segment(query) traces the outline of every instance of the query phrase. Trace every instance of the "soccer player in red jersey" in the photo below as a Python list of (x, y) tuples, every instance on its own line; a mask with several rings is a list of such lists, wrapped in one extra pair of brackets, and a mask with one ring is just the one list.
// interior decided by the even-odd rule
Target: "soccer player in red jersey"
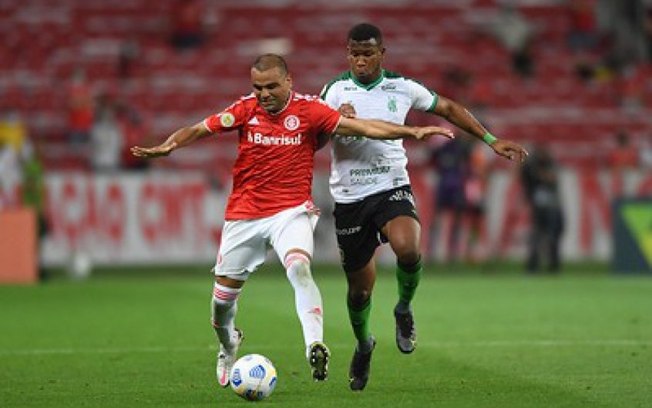
[(346, 118), (315, 96), (300, 95), (292, 90), (292, 80), (283, 57), (267, 53), (257, 58), (251, 69), (253, 93), (243, 97), (221, 112), (210, 116), (200, 123), (177, 130), (160, 145), (148, 148), (136, 146), (130, 149), (135, 156), (144, 158), (164, 156), (203, 137), (237, 129), (239, 137), (238, 155), (233, 168), (233, 187), (227, 203), (222, 239), (214, 269), (215, 279), (212, 301), (212, 321), (220, 346), (217, 365), (218, 384), (226, 387), (229, 383), (229, 371), (235, 360), (243, 334), (234, 325), (238, 297), (247, 278), (264, 262), (268, 246), (273, 248), (284, 266), (295, 293), (295, 307), (302, 326), (307, 356), (314, 380), (321, 381), (327, 379), (329, 352), (323, 340), (322, 302), (320, 293), (312, 277), (310, 265), (313, 251), (313, 234), (319, 212), (311, 200), (314, 153), (331, 134), (380, 138), (412, 137), (420, 139), (434, 135), (453, 137), (448, 129), (437, 127), (407, 127), (381, 121)]

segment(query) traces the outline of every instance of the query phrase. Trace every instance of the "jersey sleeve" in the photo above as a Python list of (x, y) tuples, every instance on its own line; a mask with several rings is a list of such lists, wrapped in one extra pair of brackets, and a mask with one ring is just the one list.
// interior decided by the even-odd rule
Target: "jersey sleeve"
[(207, 130), (212, 133), (219, 133), (239, 128), (244, 123), (246, 116), (246, 109), (242, 100), (241, 100), (234, 103), (219, 113), (211, 115), (204, 119), (203, 123)]
[(317, 134), (327, 134), (329, 135), (335, 132), (335, 130), (339, 124), (341, 116), (340, 113), (328, 105), (325, 101), (316, 98), (311, 101), (310, 110), (310, 119)]
[(439, 98), (438, 94), (431, 90), (430, 90), (423, 85), (413, 80), (408, 79), (407, 82), (410, 92), (410, 96), (412, 103), (412, 108), (417, 110), (430, 112), (434, 111), (436, 105)]
[(337, 109), (339, 106), (337, 102), (337, 95), (334, 88), (331, 84), (325, 85), (320, 93), (320, 98), (329, 106), (335, 109)]

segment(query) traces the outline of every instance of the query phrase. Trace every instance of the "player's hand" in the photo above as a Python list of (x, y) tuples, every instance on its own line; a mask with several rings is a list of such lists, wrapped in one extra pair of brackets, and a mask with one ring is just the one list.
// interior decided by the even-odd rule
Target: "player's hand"
[(520, 163), (522, 163), (528, 155), (528, 152), (520, 145), (511, 141), (498, 139), (492, 144), (490, 146), (494, 151), (497, 154), (510, 160)]
[(426, 140), (433, 136), (441, 136), (445, 137), (449, 139), (454, 139), (454, 133), (449, 129), (443, 127), (433, 126), (428, 126), (424, 127), (415, 127), (413, 136), (418, 140)]
[(338, 112), (343, 116), (349, 118), (354, 118), (356, 117), (356, 113), (355, 109), (352, 104), (348, 103), (344, 103), (339, 107)]
[(173, 143), (164, 143), (160, 145), (152, 147), (147, 148), (145, 147), (135, 146), (130, 149), (132, 155), (142, 158), (152, 158), (169, 155), (177, 146), (177, 143), (171, 142)]

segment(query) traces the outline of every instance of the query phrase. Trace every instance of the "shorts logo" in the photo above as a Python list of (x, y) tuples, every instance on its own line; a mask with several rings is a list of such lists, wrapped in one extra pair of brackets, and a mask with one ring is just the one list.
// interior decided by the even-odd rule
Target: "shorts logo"
[(232, 127), (235, 122), (235, 118), (233, 114), (226, 112), (219, 115), (220, 117), (220, 123), (222, 127)]
[(361, 231), (362, 226), (355, 226), (355, 227), (336, 229), (336, 235), (342, 235), (342, 236), (355, 234)]
[(284, 124), (285, 128), (291, 131), (295, 130), (299, 127), (300, 123), (300, 122), (297, 116), (293, 115), (288, 115), (284, 120)]
[(413, 195), (410, 193), (402, 190), (398, 190), (393, 195), (389, 197), (389, 201), (404, 201), (406, 200), (410, 202), (413, 206), (415, 205)]

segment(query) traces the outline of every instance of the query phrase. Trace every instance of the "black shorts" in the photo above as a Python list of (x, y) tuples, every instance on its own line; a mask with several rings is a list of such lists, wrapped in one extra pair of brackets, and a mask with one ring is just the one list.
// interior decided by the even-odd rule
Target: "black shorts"
[(413, 194), (410, 186), (406, 185), (397, 188), (369, 196), (360, 201), (346, 204), (336, 203), (334, 211), (336, 233), (343, 269), (347, 272), (355, 271), (366, 265), (373, 256), (376, 249), (380, 244), (387, 242), (387, 238), (382, 234), (381, 229), (387, 222), (399, 216), (409, 216), (419, 221), (414, 202)]

